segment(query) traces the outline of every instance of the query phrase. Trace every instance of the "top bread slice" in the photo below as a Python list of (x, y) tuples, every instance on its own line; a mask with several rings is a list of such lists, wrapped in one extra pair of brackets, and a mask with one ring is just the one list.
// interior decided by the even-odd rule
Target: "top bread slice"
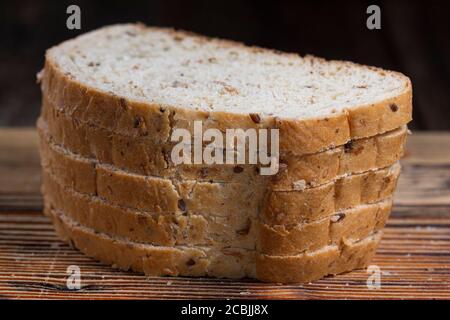
[(174, 30), (146, 27), (137, 23), (107, 27), (86, 34), (52, 48), (47, 52), (44, 72), (40, 75), (44, 94), (61, 109), (75, 118), (121, 133), (139, 136), (148, 135), (163, 142), (169, 140), (174, 128), (192, 129), (194, 120), (202, 120), (204, 129), (213, 128), (224, 130), (228, 128), (278, 128), (280, 132), (280, 151), (301, 154), (315, 153), (331, 147), (344, 144), (353, 139), (372, 136), (400, 127), (411, 120), (411, 85), (409, 79), (401, 74), (347, 62), (329, 61), (309, 56), (303, 57), (247, 46), (229, 41), (207, 38)]

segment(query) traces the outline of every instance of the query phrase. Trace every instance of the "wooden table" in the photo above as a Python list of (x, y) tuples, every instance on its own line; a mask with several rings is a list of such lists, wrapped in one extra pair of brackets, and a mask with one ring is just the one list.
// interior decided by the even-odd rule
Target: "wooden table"
[[(36, 132), (32, 129), (0, 129), (0, 298), (87, 299), (169, 299), (225, 298), (238, 299), (316, 299), (343, 298), (405, 299), (410, 298), (437, 299), (450, 299), (450, 133), (415, 133), (410, 137), (408, 151), (403, 161), (403, 171), (396, 195), (395, 207), (389, 222), (382, 242), (373, 263), (381, 269), (381, 288), (369, 290), (366, 284), (368, 275), (364, 269), (305, 285), (281, 285), (265, 284), (250, 280), (235, 281), (229, 280), (178, 278), (147, 278), (142, 275), (114, 270), (87, 257), (58, 240), (48, 219), (41, 214), (42, 205), (40, 193), (40, 173)], [(66, 289), (67, 269), (71, 264), (81, 267), (82, 289), (77, 292)]]

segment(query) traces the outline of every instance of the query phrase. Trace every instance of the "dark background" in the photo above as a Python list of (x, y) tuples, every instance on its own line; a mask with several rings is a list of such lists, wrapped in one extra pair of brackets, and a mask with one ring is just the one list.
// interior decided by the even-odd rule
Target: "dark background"
[[(251, 44), (304, 54), (308, 53), (331, 59), (344, 59), (403, 72), (412, 79), (414, 90), (414, 114), (413, 129), (437, 130), (450, 130), (450, 1), (270, 1), (178, 1), (174, 0), (156, 1), (53, 1), (17, 0), (0, 2), (0, 126), (16, 126), (33, 125), (39, 113), (40, 93), (34, 75), (42, 68), (45, 49), (66, 39), (107, 24), (139, 21), (152, 25), (169, 26), (193, 31), (211, 36), (227, 38)], [(81, 7), (82, 31), (71, 31), (66, 29), (66, 7), (72, 3)], [(366, 7), (371, 4), (378, 4), (381, 8), (381, 30), (370, 30), (366, 28)]]

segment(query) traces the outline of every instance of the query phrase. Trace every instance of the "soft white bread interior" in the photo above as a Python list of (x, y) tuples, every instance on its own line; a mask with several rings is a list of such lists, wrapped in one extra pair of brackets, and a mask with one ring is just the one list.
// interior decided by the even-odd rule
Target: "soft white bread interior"
[(169, 29), (153, 28), (130, 24), (106, 27), (71, 40), (49, 50), (47, 56), (64, 70), (86, 85), (133, 100), (164, 105), (169, 105), (207, 111), (221, 111), (244, 114), (255, 113), (265, 116), (277, 116), (281, 118), (316, 118), (351, 108), (369, 104), (397, 96), (409, 89), (409, 79), (401, 74), (341, 61), (328, 61), (310, 56), (301, 57), (295, 54), (278, 53), (271, 50), (248, 47), (233, 42), (206, 38), (182, 32), (175, 32)]

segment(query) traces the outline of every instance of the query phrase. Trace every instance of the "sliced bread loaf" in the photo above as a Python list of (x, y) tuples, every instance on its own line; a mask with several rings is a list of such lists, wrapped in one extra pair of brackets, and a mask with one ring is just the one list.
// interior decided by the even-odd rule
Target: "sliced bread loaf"
[[(173, 275), (235, 277), (255, 277), (264, 281), (303, 282), (365, 266), (373, 254), (390, 211), (392, 195), (400, 169), (397, 162), (403, 153), (407, 123), (411, 118), (411, 85), (408, 78), (400, 74), (346, 62), (332, 61), (277, 52), (171, 30), (128, 24), (103, 28), (63, 43), (47, 51), (44, 71), (39, 76), (43, 93), (42, 116), (38, 123), (44, 179), (45, 211), (54, 218), (58, 232), (83, 252), (107, 263), (153, 275)], [(174, 129), (187, 129), (192, 135), (195, 121), (201, 121), (203, 129), (280, 129), (280, 170), (274, 177), (261, 176), (257, 165), (174, 165), (168, 156), (174, 144), (171, 140)]]

